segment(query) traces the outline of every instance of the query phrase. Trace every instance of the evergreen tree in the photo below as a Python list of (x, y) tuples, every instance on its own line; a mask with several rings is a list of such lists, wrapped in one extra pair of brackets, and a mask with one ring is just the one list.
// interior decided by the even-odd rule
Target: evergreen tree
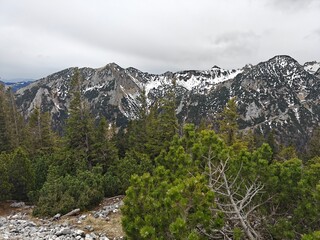
[(160, 154), (161, 150), (168, 150), (170, 143), (173, 138), (178, 132), (178, 123), (175, 111), (176, 106), (175, 101), (175, 94), (172, 89), (165, 98), (161, 99), (159, 105), (157, 102), (151, 107), (150, 112), (148, 116), (147, 127), (147, 135), (148, 137), (146, 145), (147, 152), (150, 156), (152, 160), (153, 159)]
[(284, 161), (296, 158), (298, 158), (298, 155), (296, 150), (295, 147), (291, 146), (287, 146), (289, 147), (281, 147), (280, 151), (274, 156), (275, 159), (279, 161)]
[(4, 87), (1, 83), (0, 86), (0, 152), (5, 151), (7, 151), (11, 149), (11, 142), (9, 128), (9, 122), (7, 104), (6, 96), (5, 92)]
[(146, 153), (151, 157), (149, 158), (154, 159), (160, 152), (164, 143), (159, 140), (161, 132), (159, 130), (159, 123), (158, 116), (159, 106), (158, 102), (156, 102), (150, 107), (150, 111), (147, 120), (146, 132), (147, 136), (146, 143), (145, 142)]
[(165, 143), (165, 147), (167, 147), (168, 143), (172, 140), (173, 136), (178, 133), (178, 121), (177, 119), (175, 109), (176, 111), (176, 100), (175, 91), (173, 90), (168, 93), (166, 97), (162, 100), (160, 108), (159, 121), (159, 128), (161, 132), (162, 130), (162, 135), (159, 141), (163, 141)]
[(28, 192), (34, 190), (35, 178), (34, 171), (33, 171), (31, 163), (25, 151), (24, 152), (21, 148), (17, 148), (14, 152), (8, 155), (9, 159), (8, 168), (9, 181), (12, 186), (11, 194), (13, 199), (20, 200), (28, 200)]
[[(248, 152), (246, 147), (236, 151), (225, 145), (221, 138), (212, 131), (206, 130), (197, 133), (192, 125), (186, 125), (184, 129), (184, 135), (180, 138), (176, 136), (170, 144), (169, 150), (161, 152), (155, 161), (156, 167), (151, 173), (133, 177), (131, 185), (128, 189), (125, 201), (123, 225), (129, 239), (225, 239), (240, 239), (241, 235), (249, 239), (259, 238), (266, 232), (262, 220), (260, 208), (269, 197), (264, 195), (264, 183), (268, 178), (269, 160), (272, 154), (269, 145), (264, 145), (252, 153)], [(216, 198), (210, 197), (210, 193), (214, 193)], [(201, 191), (203, 196), (198, 195)]]
[(139, 177), (136, 175), (132, 177), (131, 184), (126, 193), (125, 204), (122, 210), (123, 216), (122, 223), (128, 239), (202, 239), (198, 229), (200, 227), (207, 230), (211, 228), (213, 225), (218, 226), (221, 219), (218, 216), (212, 220), (210, 209), (214, 206), (213, 198), (214, 194), (206, 185), (205, 180), (199, 172), (199, 168), (192, 161), (190, 155), (185, 152), (176, 138), (172, 144), (169, 152), (160, 154), (156, 161), (156, 168), (151, 173), (146, 173)]
[(146, 152), (146, 144), (148, 136), (147, 130), (148, 118), (147, 98), (146, 96), (145, 89), (143, 89), (141, 95), (137, 98), (138, 102), (139, 108), (137, 119), (132, 120), (129, 124), (128, 129), (128, 143), (130, 147), (130, 149), (136, 151), (144, 153)]
[(320, 156), (320, 127), (318, 127), (314, 129), (311, 137), (307, 144), (307, 148), (306, 146), (307, 152), (307, 158), (310, 159), (315, 157)]
[(10, 183), (8, 169), (8, 155), (4, 153), (1, 153), (0, 156), (0, 201), (8, 199), (10, 199), (11, 190), (12, 188), (12, 184)]
[(45, 112), (41, 114), (41, 121), (42, 139), (42, 149), (48, 152), (50, 152), (54, 151), (55, 148), (58, 147), (58, 142), (59, 140), (57, 134), (54, 133), (52, 129), (51, 122), (51, 116), (49, 112)]
[(92, 145), (89, 158), (91, 159), (90, 161), (92, 162), (93, 166), (99, 165), (103, 168), (103, 173), (106, 173), (108, 168), (110, 167), (110, 165), (118, 160), (118, 155), (117, 150), (114, 143), (109, 139), (111, 139), (109, 127), (107, 122), (105, 118), (101, 118), (97, 127), (95, 131), (95, 134)]
[(27, 142), (28, 146), (28, 150), (34, 154), (37, 152), (52, 152), (54, 147), (55, 147), (55, 138), (54, 134), (51, 129), (51, 120), (50, 115), (47, 111), (47, 113), (41, 113), (39, 108), (35, 108), (33, 112), (31, 114), (29, 118), (29, 120), (27, 128), (27, 134), (29, 139)]
[(126, 153), (129, 148), (128, 138), (129, 133), (126, 131), (128, 130), (123, 127), (120, 127), (117, 133), (113, 135), (112, 140), (112, 142), (114, 142), (116, 147), (118, 151), (118, 154), (119, 158), (124, 158)]
[(131, 176), (136, 174), (139, 175), (149, 172), (153, 169), (153, 166), (148, 155), (143, 153), (138, 152), (134, 150), (131, 150), (127, 152), (125, 157), (118, 161), (114, 162), (108, 170), (105, 176), (106, 185), (106, 189), (105, 194), (108, 196), (113, 196), (121, 194), (125, 194), (125, 192), (129, 186)]
[(33, 190), (28, 192), (28, 197), (31, 202), (36, 203), (38, 200), (39, 196), (39, 192), (43, 186), (47, 179), (48, 172), (50, 164), (52, 164), (52, 159), (54, 158), (54, 154), (50, 153), (49, 154), (45, 154), (41, 153), (34, 156), (32, 158), (31, 166), (33, 170), (35, 177), (35, 183), (34, 188)]
[(313, 232), (319, 230), (320, 222), (320, 158), (317, 158), (312, 161), (303, 167), (301, 174), (301, 179), (298, 184), (298, 191), (299, 196), (294, 196), (297, 200), (297, 206), (294, 212), (292, 220), (293, 226), (294, 231), (300, 233), (300, 234)]
[(88, 158), (91, 150), (92, 141), (93, 137), (93, 120), (90, 116), (89, 111), (82, 96), (82, 92), (81, 88), (82, 82), (82, 78), (78, 69), (75, 69), (74, 74), (71, 80), (70, 87), (70, 93), (71, 97), (69, 111), (69, 117), (67, 121), (66, 130), (66, 139), (67, 147), (72, 150), (78, 153), (76, 154), (82, 155), (87, 159), (88, 167), (91, 168), (92, 164), (91, 159)]
[(223, 139), (225, 140), (226, 144), (230, 146), (235, 143), (237, 136), (238, 128), (238, 124), (237, 122), (239, 118), (239, 116), (237, 112), (237, 107), (235, 98), (231, 98), (228, 102), (226, 106), (223, 110), (219, 117), (218, 123), (219, 125), (219, 132)]
[(27, 137), (25, 125), (25, 122), (23, 118), (18, 112), (16, 107), (14, 95), (11, 89), (9, 88), (6, 92), (6, 96), (8, 109), (9, 113), (8, 117), (9, 121), (8, 129), (10, 132), (10, 137), (13, 148), (15, 148), (21, 146), (27, 141)]
[(273, 154), (273, 159), (274, 157), (274, 155), (278, 154), (278, 149), (279, 151), (276, 141), (275, 137), (276, 133), (275, 135), (275, 131), (273, 128), (267, 135), (267, 137), (265, 141), (267, 142), (265, 143), (268, 143), (272, 150)]
[(85, 210), (98, 204), (103, 199), (104, 193), (103, 185), (104, 185), (102, 174), (102, 169), (98, 167), (94, 167), (91, 171), (83, 171), (79, 170), (76, 175), (69, 175), (61, 176), (58, 172), (56, 167), (50, 167), (47, 180), (43, 186), (39, 193), (39, 198), (33, 213), (35, 215), (52, 216), (58, 213), (65, 214), (75, 208), (79, 208)]
[(25, 125), (24, 121), (22, 117), (18, 112), (16, 108), (14, 95), (9, 87), (7, 91), (1, 83), (0, 86), (0, 141), (1, 145), (0, 147), (0, 151), (8, 151), (20, 146), (22, 146), (26, 139), (25, 130)]

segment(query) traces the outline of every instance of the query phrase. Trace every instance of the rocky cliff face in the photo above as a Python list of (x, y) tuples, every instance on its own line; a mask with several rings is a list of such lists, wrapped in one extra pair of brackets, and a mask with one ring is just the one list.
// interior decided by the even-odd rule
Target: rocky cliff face
[[(311, 62), (301, 65), (295, 60), (288, 56), (277, 56), (267, 61), (254, 66), (248, 65), (241, 69), (233, 70), (225, 70), (215, 66), (209, 70), (203, 71), (190, 70), (173, 73), (169, 72), (159, 75), (142, 72), (134, 68), (124, 69), (114, 63), (109, 64), (100, 69), (81, 68), (80, 72), (83, 78), (82, 92), (93, 114), (98, 117), (103, 115), (111, 122), (116, 122), (117, 126), (125, 125), (129, 119), (135, 118), (139, 105), (137, 98), (145, 88), (150, 106), (157, 99), (164, 96), (166, 91), (172, 88), (174, 81), (176, 85), (177, 107), (176, 111), (180, 121), (200, 123), (201, 118), (213, 118), (225, 105), (231, 97), (236, 97), (241, 118), (239, 124), (242, 130), (255, 129), (264, 133), (273, 129), (286, 143), (297, 142), (302, 146), (314, 126), (318, 125), (320, 114), (319, 104), (320, 96), (320, 63)], [(39, 80), (24, 88), (18, 90), (16, 94), (18, 106), (27, 118), (35, 107), (39, 107), (44, 111), (51, 111), (54, 123), (57, 128), (62, 125), (67, 116), (69, 104), (69, 87), (71, 78), (74, 72), (74, 68), (69, 68)]]
[(254, 67), (249, 71), (236, 78), (232, 85), (231, 89), (239, 101), (240, 112), (242, 117), (241, 122), (242, 128), (259, 128), (263, 133), (273, 128), (281, 137), (283, 142), (290, 143), (295, 143), (298, 139), (299, 145), (303, 144), (313, 127), (318, 124), (320, 115), (319, 107), (319, 94), (320, 80), (289, 56), (276, 56), (268, 61), (261, 63)]

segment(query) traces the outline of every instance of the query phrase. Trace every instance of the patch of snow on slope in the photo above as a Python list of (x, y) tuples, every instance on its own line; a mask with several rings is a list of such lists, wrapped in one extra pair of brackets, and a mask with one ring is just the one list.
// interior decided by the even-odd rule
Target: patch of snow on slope
[(181, 79), (177, 80), (176, 84), (185, 88), (190, 91), (191, 90), (195, 87), (199, 85), (201, 82), (201, 80), (198, 80), (200, 79), (194, 76), (190, 76), (192, 77), (190, 78), (186, 81), (182, 80)]
[(151, 79), (145, 86), (145, 88), (146, 94), (147, 96), (150, 91), (150, 90), (159, 88), (162, 85), (172, 84), (171, 80), (166, 77), (162, 76), (155, 76), (157, 77), (152, 77)]
[(300, 118), (299, 111), (297, 110), (299, 110), (296, 106), (293, 110), (295, 114), (296, 119), (300, 122)]
[(205, 92), (205, 90), (211, 90), (212, 86), (225, 81), (232, 79), (244, 70), (240, 69), (234, 70), (230, 70), (218, 69), (214, 68), (206, 71), (195, 71), (195, 73), (187, 72), (179, 72), (175, 73), (173, 78), (167, 76), (159, 75), (155, 75), (151, 77), (149, 81), (145, 84), (139, 83), (133, 76), (129, 75), (132, 79), (140, 88), (143, 86), (147, 94), (153, 89), (157, 89), (161, 86), (168, 85), (172, 85), (172, 80), (175, 79), (177, 86), (183, 87), (189, 91), (196, 89), (201, 92)]
[(320, 68), (320, 62), (312, 62), (304, 64), (304, 69), (310, 73), (313, 74)]
[(226, 81), (235, 77), (240, 73), (244, 72), (243, 71), (242, 69), (238, 69), (236, 70), (231, 72), (226, 76), (221, 76), (217, 78), (213, 79), (214, 80), (214, 84), (220, 83)]
[(90, 91), (95, 89), (99, 89), (103, 87), (103, 85), (99, 86), (101, 85), (99, 85), (95, 86), (89, 87), (84, 90), (84, 92)]
[[(212, 71), (208, 73), (211, 73), (211, 77), (209, 78), (202, 76), (201, 75), (197, 77), (193, 75), (188, 79), (187, 80), (183, 80), (179, 78), (179, 80), (177, 80), (177, 85), (181, 86), (185, 88), (190, 91), (194, 88), (200, 88), (203, 90), (207, 89), (211, 89), (212, 86), (222, 82), (226, 81), (235, 77), (240, 73), (244, 71), (240, 69), (229, 71), (230, 70), (225, 70), (221, 69), (219, 74), (216, 74), (216, 70), (215, 69)], [(203, 71), (204, 75), (205, 75), (209, 72), (207, 71)], [(187, 76), (185, 75), (187, 74), (180, 75), (184, 77)]]

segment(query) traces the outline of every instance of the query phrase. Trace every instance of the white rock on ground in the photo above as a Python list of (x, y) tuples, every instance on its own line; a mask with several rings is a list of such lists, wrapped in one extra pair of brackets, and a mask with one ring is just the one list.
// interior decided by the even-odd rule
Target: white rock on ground
[(66, 226), (66, 224), (53, 224), (52, 222), (48, 221), (42, 225), (38, 225), (32, 221), (27, 219), (25, 215), (21, 214), (12, 215), (5, 217), (0, 217), (0, 239), (7, 240), (15, 239), (28, 240), (41, 240), (45, 239), (66, 240), (81, 239), (96, 240), (109, 240), (105, 235), (100, 236), (94, 233), (86, 234), (81, 229), (77, 229), (71, 226)]

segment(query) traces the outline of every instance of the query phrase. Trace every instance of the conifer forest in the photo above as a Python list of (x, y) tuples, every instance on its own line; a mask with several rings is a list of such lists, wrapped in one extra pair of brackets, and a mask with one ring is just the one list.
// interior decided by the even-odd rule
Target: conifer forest
[(119, 128), (102, 117), (92, 116), (81, 92), (79, 71), (72, 78), (70, 91), (71, 97), (69, 112), (61, 135), (52, 130), (50, 113), (36, 108), (26, 120), (16, 108), (14, 95), (10, 89), (0, 86), (0, 200), (20, 200), (34, 205), (33, 216), (51, 217), (58, 213), (65, 214), (76, 208), (86, 210), (95, 207), (106, 197), (125, 195), (122, 211), (122, 226), (127, 239), (258, 239), (320, 239), (320, 130), (316, 129), (303, 152), (296, 150), (295, 146), (285, 145), (277, 141), (272, 130), (266, 137), (250, 131), (238, 130), (238, 116), (236, 100), (232, 98), (214, 121), (202, 120), (199, 125), (178, 121), (176, 114), (175, 91), (169, 91), (167, 95), (149, 106), (144, 95), (139, 96), (140, 108), (138, 117), (130, 121), (126, 127)]

